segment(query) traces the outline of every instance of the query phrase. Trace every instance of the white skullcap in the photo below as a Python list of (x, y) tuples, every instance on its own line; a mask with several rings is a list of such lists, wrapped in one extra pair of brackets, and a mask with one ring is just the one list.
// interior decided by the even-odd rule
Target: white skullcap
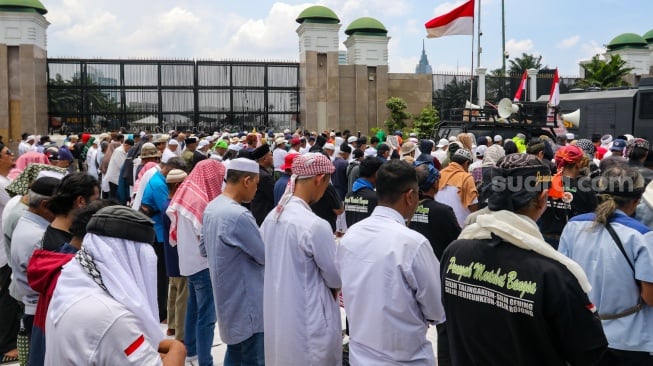
[(178, 141), (175, 139), (170, 139), (172, 140), (168, 141), (168, 145), (172, 145), (175, 146), (179, 145)]
[(205, 140), (201, 140), (198, 145), (197, 148), (197, 149), (201, 149), (209, 145), (210, 143), (209, 141)]
[(500, 135), (495, 135), (493, 140), (495, 141), (493, 142), (499, 142), (503, 140), (502, 136)]
[(237, 158), (230, 161), (228, 169), (258, 174), (259, 172), (259, 164), (253, 160), (245, 158)]
[(335, 150), (335, 145), (332, 143), (326, 143), (323, 148), (326, 150), (326, 149), (331, 150)]
[(41, 170), (38, 174), (36, 178), (33, 180), (36, 180), (42, 177), (50, 177), (55, 178), (60, 180), (63, 179), (64, 176), (65, 175), (58, 172), (49, 170)]
[(355, 136), (350, 136), (347, 141), (349, 143), (355, 142), (359, 139)]

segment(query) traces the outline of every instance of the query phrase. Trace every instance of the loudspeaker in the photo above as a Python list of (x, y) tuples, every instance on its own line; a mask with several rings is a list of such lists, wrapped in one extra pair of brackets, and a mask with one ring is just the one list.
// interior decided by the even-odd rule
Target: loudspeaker
[(482, 109), (481, 106), (477, 105), (476, 105), (472, 103), (468, 100), (467, 100), (465, 105), (465, 109)]
[(513, 114), (518, 112), (519, 110), (519, 106), (515, 104), (513, 104), (511, 100), (508, 98), (504, 98), (502, 99), (501, 99), (498, 105), (498, 113), (500, 117), (504, 118), (508, 118)]
[(580, 109), (578, 109), (573, 112), (566, 114), (562, 114), (562, 118), (563, 122), (565, 128), (579, 128), (580, 116)]

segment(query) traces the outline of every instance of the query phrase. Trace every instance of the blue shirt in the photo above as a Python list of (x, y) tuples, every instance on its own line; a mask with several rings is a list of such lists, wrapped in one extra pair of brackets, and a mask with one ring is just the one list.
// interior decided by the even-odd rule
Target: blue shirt
[[(610, 223), (622, 243), (628, 257), (635, 268), (635, 274), (605, 227), (595, 227), (595, 213), (577, 215), (568, 222), (562, 233), (558, 251), (577, 262), (585, 271), (592, 287), (589, 297), (597, 308), (599, 314), (617, 314), (635, 306), (640, 298), (640, 291), (634, 279), (647, 282), (653, 282), (653, 231), (618, 209), (615, 216), (610, 219)], [(610, 347), (618, 350), (653, 352), (653, 307), (645, 305), (639, 312), (618, 319), (601, 321)]]
[(249, 338), (254, 334), (263, 332), (263, 302), (265, 247), (255, 220), (251, 212), (241, 205), (225, 195), (220, 195), (208, 204), (204, 213), (200, 249), (201, 253), (208, 258), (209, 267), (221, 339), (230, 345), (237, 344)]
[(274, 199), (274, 205), (276, 206), (280, 200), (284, 193), (288, 182), (291, 176), (285, 173), (282, 173), (278, 179), (275, 184), (273, 193)]
[(141, 205), (147, 206), (152, 210), (152, 214), (150, 218), (154, 221), (154, 225), (156, 236), (156, 240), (159, 244), (164, 242), (164, 227), (162, 217), (160, 213), (165, 212), (169, 191), (166, 183), (166, 179), (160, 171), (157, 171), (148, 182), (147, 186), (144, 191)]

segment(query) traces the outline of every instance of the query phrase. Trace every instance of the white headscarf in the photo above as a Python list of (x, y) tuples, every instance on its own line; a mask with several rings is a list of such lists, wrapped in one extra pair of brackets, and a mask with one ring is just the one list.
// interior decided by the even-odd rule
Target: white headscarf
[[(87, 233), (83, 240), (83, 248), (92, 256), (109, 295), (128, 309), (139, 321), (144, 334), (150, 343), (156, 347), (164, 337), (158, 321), (157, 290), (157, 257), (151, 245), (133, 241)], [(77, 260), (71, 260), (62, 269), (48, 312), (48, 316), (56, 325), (69, 307), (74, 304), (77, 299), (93, 290), (103, 291)]]

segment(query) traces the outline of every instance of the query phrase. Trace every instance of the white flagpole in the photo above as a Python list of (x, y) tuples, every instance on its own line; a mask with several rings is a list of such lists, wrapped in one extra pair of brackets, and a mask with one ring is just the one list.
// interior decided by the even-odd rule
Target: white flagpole
[[(474, 41), (475, 39), (474, 34), (474, 30), (473, 32), (474, 27), (472, 25), (472, 29), (471, 56), (471, 62), (470, 83), (470, 87), (469, 100), (472, 101), (473, 99), (473, 92), (474, 70)], [(476, 16), (473, 16), (473, 22), (477, 21), (475, 20)], [(475, 0), (471, 0), (474, 1), (475, 3)], [(480, 59), (480, 54), (479, 57)], [(471, 111), (470, 114), (471, 116)]]

